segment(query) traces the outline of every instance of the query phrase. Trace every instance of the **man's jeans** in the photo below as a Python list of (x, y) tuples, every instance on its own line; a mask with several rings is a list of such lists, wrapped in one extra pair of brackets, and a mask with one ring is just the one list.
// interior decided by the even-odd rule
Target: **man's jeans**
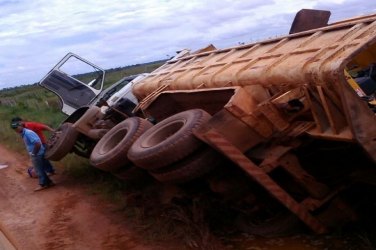
[(37, 155), (35, 156), (31, 156), (32, 163), (37, 174), (38, 175), (39, 183), (41, 186), (45, 186), (50, 184), (52, 182), (46, 174), (44, 166), (44, 156), (42, 155)]
[[(44, 168), (45, 172), (50, 173), (54, 173), (55, 171), (54, 167), (52, 165), (49, 160), (48, 160), (44, 158)], [(42, 145), (46, 148), (44, 149), (47, 149), (47, 145), (45, 144)]]
[(48, 160), (43, 157), (44, 163), (44, 169), (46, 173), (54, 173), (55, 171), (52, 165), (49, 160)]

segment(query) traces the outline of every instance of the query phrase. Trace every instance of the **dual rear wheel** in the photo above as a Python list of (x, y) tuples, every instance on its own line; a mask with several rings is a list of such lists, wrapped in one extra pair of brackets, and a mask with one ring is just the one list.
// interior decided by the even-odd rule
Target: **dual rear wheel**
[(136, 117), (129, 118), (112, 128), (96, 145), (91, 155), (90, 160), (92, 165), (103, 170), (113, 172), (118, 172), (122, 168), (132, 168), (135, 166), (148, 171), (153, 177), (162, 182), (174, 182), (178, 183), (185, 182), (199, 177), (205, 174), (217, 165), (220, 160), (220, 155), (200, 140), (193, 135), (194, 131), (200, 128), (209, 120), (211, 116), (203, 110), (197, 109), (193, 109), (176, 114), (162, 121), (154, 126), (146, 120)]

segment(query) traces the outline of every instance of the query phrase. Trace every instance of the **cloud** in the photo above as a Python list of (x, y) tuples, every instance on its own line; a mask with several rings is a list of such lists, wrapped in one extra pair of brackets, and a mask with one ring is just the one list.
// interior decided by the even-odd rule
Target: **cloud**
[(375, 12), (375, 6), (372, 1), (340, 0), (263, 0), (244, 1), (240, 0), (193, 0), (189, 1), (169, 0), (113, 0), (109, 1), (91, 0), (30, 0), (7, 1), (0, 0), (0, 88), (38, 82), (67, 52), (74, 52), (105, 69), (162, 59), (166, 59), (177, 51), (186, 48), (194, 50), (212, 43), (219, 48), (236, 45), (241, 42), (249, 42), (279, 35), (287, 34), (296, 12), (303, 8), (327, 9), (332, 11), (331, 21), (364, 14)]

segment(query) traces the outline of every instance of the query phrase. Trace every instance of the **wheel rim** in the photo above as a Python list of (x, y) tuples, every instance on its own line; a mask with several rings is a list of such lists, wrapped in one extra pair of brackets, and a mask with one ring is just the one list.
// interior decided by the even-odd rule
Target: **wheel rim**
[(62, 130), (61, 128), (58, 128), (56, 132), (54, 132), (47, 142), (48, 148), (49, 149), (55, 148), (54, 147), (59, 141), (60, 139), (61, 141), (62, 134), (61, 136)]
[(104, 145), (100, 148), (99, 153), (100, 154), (102, 155), (107, 153), (113, 149), (124, 139), (128, 132), (128, 129), (121, 129), (114, 133), (112, 137), (110, 137)]
[(141, 143), (141, 147), (145, 148), (149, 148), (159, 144), (160, 143), (166, 140), (173, 135), (183, 127), (186, 123), (186, 119), (180, 119), (178, 120), (174, 120), (155, 131), (154, 133)]

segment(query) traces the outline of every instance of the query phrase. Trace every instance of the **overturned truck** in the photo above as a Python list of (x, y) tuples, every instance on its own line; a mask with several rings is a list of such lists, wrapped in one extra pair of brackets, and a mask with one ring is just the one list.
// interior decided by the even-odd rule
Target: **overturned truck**
[[(88, 156), (93, 166), (124, 177), (133, 168), (142, 168), (160, 182), (183, 183), (206, 175), (222, 164), (240, 168), (249, 177), (249, 181), (261, 188), (316, 233), (326, 233), (330, 228), (347, 220), (357, 220), (358, 215), (352, 199), (363, 197), (367, 200), (367, 194), (348, 191), (356, 185), (375, 185), (376, 137), (376, 119), (373, 107), (376, 88), (376, 72), (372, 72), (376, 61), (376, 15), (370, 15), (330, 24), (323, 22), (314, 29), (300, 28), (298, 32), (274, 39), (218, 50), (213, 45), (193, 53), (182, 53), (132, 85), (132, 94), (138, 99), (132, 103), (132, 112), (124, 112), (120, 108), (128, 105), (107, 105), (100, 102), (87, 108), (78, 116), (68, 118), (62, 126), (69, 123), (71, 130), (81, 126), (83, 119), (92, 130), (102, 126), (101, 135), (96, 134)], [(68, 153), (86, 132), (82, 130), (71, 132), (75, 139), (70, 141), (70, 147), (63, 152)]]

